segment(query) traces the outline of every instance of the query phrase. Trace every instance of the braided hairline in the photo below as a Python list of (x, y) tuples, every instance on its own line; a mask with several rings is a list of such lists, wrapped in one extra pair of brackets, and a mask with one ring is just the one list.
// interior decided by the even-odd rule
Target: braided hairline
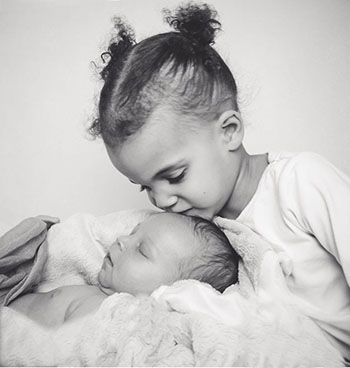
[(126, 140), (142, 127), (152, 112), (161, 104), (170, 108), (177, 114), (196, 117), (203, 121), (210, 121), (218, 115), (218, 103), (231, 99), (233, 108), (237, 110), (237, 88), (233, 77), (227, 66), (218, 53), (211, 46), (214, 42), (215, 34), (220, 28), (220, 23), (215, 20), (217, 12), (206, 4), (201, 5), (190, 3), (186, 6), (179, 8), (173, 17), (167, 12), (166, 20), (177, 31), (156, 35), (136, 43), (133, 31), (119, 18), (115, 18), (115, 27), (117, 31), (117, 37), (113, 39), (107, 53), (111, 58), (101, 75), (105, 82), (101, 95), (98, 118), (94, 122), (89, 132), (96, 136), (102, 134), (105, 143), (113, 148)]
[[(163, 66), (160, 72), (149, 81), (137, 95), (135, 99), (131, 98), (120, 101), (114, 107), (110, 106), (110, 116), (113, 115), (113, 124), (104, 125), (108, 129), (102, 129), (102, 133), (106, 143), (113, 148), (115, 146), (121, 144), (138, 131), (141, 126), (143, 126), (149, 117), (159, 106), (166, 107), (180, 116), (193, 117), (197, 118), (201, 121), (212, 121), (217, 117), (218, 111), (217, 107), (221, 101), (231, 97), (232, 93), (215, 81), (212, 83), (206, 83), (206, 71), (204, 70), (200, 73), (192, 66), (184, 70), (177, 70), (176, 73), (172, 68), (171, 60), (167, 65)], [(116, 97), (123, 78), (122, 77), (115, 89), (113, 95)], [(118, 97), (113, 98), (118, 102)], [(216, 105), (216, 109), (212, 108)]]

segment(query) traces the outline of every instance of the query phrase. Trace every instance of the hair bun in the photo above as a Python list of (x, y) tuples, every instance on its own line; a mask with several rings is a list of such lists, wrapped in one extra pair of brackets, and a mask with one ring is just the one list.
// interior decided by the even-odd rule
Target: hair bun
[(112, 71), (117, 72), (122, 63), (123, 59), (135, 44), (136, 44), (134, 32), (131, 26), (126, 23), (121, 17), (113, 17), (114, 26), (114, 30), (116, 33), (112, 38), (108, 47), (108, 50), (101, 54), (102, 61), (107, 64), (100, 73), (103, 80), (106, 80)]
[(174, 15), (171, 15), (170, 10), (164, 10), (165, 18), (169, 25), (197, 45), (204, 47), (215, 43), (215, 34), (221, 27), (221, 23), (215, 19), (217, 15), (217, 12), (206, 4), (199, 4), (189, 3), (188, 5), (177, 8)]

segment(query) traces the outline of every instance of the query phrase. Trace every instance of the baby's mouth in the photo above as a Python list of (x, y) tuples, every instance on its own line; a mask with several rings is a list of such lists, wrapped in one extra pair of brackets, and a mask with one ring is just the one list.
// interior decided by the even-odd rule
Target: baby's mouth
[(113, 265), (113, 264), (110, 254), (110, 252), (108, 252), (105, 257), (106, 262), (110, 264), (112, 267)]

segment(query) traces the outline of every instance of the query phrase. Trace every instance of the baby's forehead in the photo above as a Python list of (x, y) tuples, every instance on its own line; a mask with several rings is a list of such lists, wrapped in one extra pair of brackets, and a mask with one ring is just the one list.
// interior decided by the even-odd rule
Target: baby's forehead
[(161, 227), (170, 231), (178, 228), (184, 231), (194, 232), (194, 229), (189, 218), (184, 215), (179, 214), (175, 213), (165, 212), (158, 213), (152, 214), (143, 222), (147, 222), (154, 226)]
[(198, 255), (207, 247), (203, 247), (202, 240), (198, 235), (194, 225), (190, 218), (187, 216), (179, 214), (167, 213), (158, 213), (149, 217), (141, 224), (138, 238), (153, 254), (157, 254), (157, 260), (173, 258), (173, 262), (188, 259)]
[(193, 248), (191, 244), (193, 245), (199, 241), (194, 225), (189, 217), (185, 215), (174, 213), (161, 212), (159, 213), (153, 214), (140, 224), (140, 228), (142, 225), (142, 234), (147, 237), (150, 237), (157, 242), (171, 239), (173, 245), (177, 245), (176, 241), (186, 244), (187, 247)]

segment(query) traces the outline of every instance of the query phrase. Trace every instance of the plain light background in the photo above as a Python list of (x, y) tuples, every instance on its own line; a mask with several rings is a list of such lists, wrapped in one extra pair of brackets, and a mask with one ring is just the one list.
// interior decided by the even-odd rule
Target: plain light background
[[(77, 212), (87, 212), (100, 215), (124, 209), (151, 207), (145, 195), (114, 169), (108, 158), (101, 140), (90, 141), (85, 131), (93, 116), (100, 85), (91, 61), (97, 61), (107, 44), (112, 25), (112, 15), (123, 15), (135, 27), (137, 39), (170, 30), (162, 20), (161, 9), (165, 7), (174, 8), (179, 1), (145, 0), (141, 1), (129, 0), (114, 1), (100, 0), (0, 0), (0, 221), (12, 226), (26, 217), (41, 214), (58, 216), (64, 219)], [(314, 151), (323, 155), (349, 175), (350, 171), (350, 0), (210, 0), (217, 10), (224, 29), (217, 39), (216, 47), (231, 67), (238, 83), (240, 106), (246, 126), (245, 145), (249, 153), (260, 153), (268, 151)]]

